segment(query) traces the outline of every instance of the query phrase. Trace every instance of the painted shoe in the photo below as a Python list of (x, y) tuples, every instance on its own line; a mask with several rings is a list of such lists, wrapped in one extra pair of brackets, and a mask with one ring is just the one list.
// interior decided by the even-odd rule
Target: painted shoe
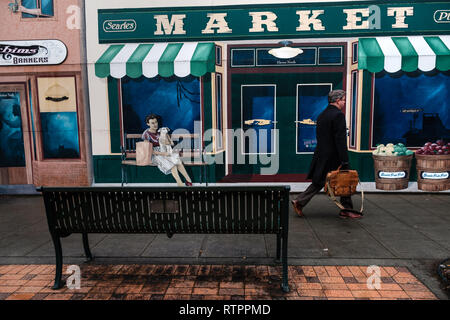
[(297, 200), (292, 200), (291, 202), (293, 206), (294, 210), (297, 214), (300, 217), (304, 217), (304, 215), (303, 215), (301, 206), (299, 205)]
[(185, 181), (185, 185), (188, 186), (192, 186), (192, 182)]

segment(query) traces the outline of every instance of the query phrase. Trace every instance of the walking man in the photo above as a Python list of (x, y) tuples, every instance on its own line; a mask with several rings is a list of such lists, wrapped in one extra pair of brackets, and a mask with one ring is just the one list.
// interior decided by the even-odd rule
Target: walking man
[[(298, 195), (296, 199), (292, 200), (293, 207), (298, 216), (303, 217), (303, 209), (313, 196), (317, 194), (324, 187), (327, 173), (337, 169), (340, 165), (343, 170), (349, 170), (349, 164), (347, 146), (347, 133), (344, 113), (341, 111), (345, 109), (346, 99), (346, 93), (342, 90), (333, 90), (328, 95), (329, 106), (318, 116), (316, 130), (317, 144), (310, 167), (308, 175), (308, 179), (312, 179), (311, 185), (303, 192)], [(359, 218), (362, 216), (349, 211), (342, 210), (339, 215), (344, 218)], [(353, 209), (351, 197), (341, 197), (340, 202), (346, 208)]]

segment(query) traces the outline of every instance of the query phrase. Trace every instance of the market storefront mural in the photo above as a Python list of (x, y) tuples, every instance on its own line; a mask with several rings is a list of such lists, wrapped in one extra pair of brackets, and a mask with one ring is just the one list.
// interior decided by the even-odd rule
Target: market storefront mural
[[(93, 101), (107, 101), (102, 114), (108, 116), (109, 135), (101, 146), (93, 141), (96, 182), (120, 182), (120, 175), (117, 169), (124, 156), (121, 150), (128, 148), (129, 136), (141, 134), (146, 128), (145, 117), (152, 112), (161, 115), (164, 125), (174, 130), (185, 130), (187, 137), (195, 135), (199, 152), (206, 157), (200, 159), (199, 167), (189, 167), (195, 182), (200, 182), (198, 172), (207, 168), (210, 182), (305, 182), (312, 154), (317, 144), (315, 132), (317, 117), (326, 106), (328, 91), (343, 88), (347, 93), (346, 113), (351, 167), (360, 171), (361, 181), (374, 181), (372, 151), (378, 144), (401, 143), (410, 148), (418, 148), (427, 141), (448, 140), (450, 100), (450, 25), (445, 22), (450, 9), (447, 1), (399, 1), (392, 3), (377, 1), (327, 3), (299, 3), (189, 7), (134, 7), (132, 3), (124, 3), (123, 9), (109, 8), (106, 1), (99, 5), (91, 4), (97, 13), (97, 19), (88, 22), (88, 30), (99, 34), (87, 44), (91, 49), (91, 77), (95, 77), (90, 91)], [(151, 167), (127, 166), (128, 182), (169, 182)], [(275, 57), (271, 52), (281, 46), (294, 47), (301, 54), (287, 59)], [(382, 177), (394, 180), (399, 178), (416, 179), (416, 175), (379, 169)], [(105, 143), (110, 144), (110, 153), (105, 152)], [(205, 161), (210, 157), (226, 161)]]

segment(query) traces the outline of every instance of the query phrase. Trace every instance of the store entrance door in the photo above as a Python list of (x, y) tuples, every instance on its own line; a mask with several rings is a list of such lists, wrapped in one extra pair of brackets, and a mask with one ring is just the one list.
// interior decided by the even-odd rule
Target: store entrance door
[(31, 162), (30, 139), (29, 135), (31, 131), (28, 125), (27, 107), (25, 91), (25, 85), (0, 85), (0, 185), (32, 184), (32, 179)]
[[(327, 107), (327, 95), (331, 89), (342, 89), (343, 77), (343, 72), (317, 72), (313, 73), (263, 73), (231, 74), (232, 129), (241, 129), (246, 133), (241, 140), (241, 144), (234, 142), (234, 157), (232, 167), (232, 175), (240, 176), (257, 176), (262, 174), (262, 168), (275, 167), (274, 158), (278, 156), (278, 168), (276, 174), (271, 176), (263, 173), (264, 177), (260, 176), (260, 181), (298, 181), (305, 180), (316, 144), (315, 132), (317, 116)], [(271, 158), (269, 164), (266, 162)]]

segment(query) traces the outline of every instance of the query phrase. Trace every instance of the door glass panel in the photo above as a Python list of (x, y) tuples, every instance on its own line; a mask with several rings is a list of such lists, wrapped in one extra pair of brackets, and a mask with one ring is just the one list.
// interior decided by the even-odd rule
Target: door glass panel
[(274, 143), (275, 139), (272, 137), (273, 129), (275, 129), (275, 122), (276, 110), (275, 103), (276, 85), (243, 85), (241, 88), (241, 101), (242, 127), (244, 131), (243, 141), (242, 145), (244, 154), (249, 154), (260, 153), (258, 154), (272, 153), (275, 148)]
[(298, 84), (297, 87), (297, 153), (308, 152), (313, 152), (317, 144), (316, 135), (316, 123), (318, 115), (328, 106), (328, 94), (332, 89), (332, 84), (328, 83), (324, 84)]
[(16, 92), (0, 92), (0, 167), (24, 167), (25, 163), (24, 144), (22, 128), (20, 102), (20, 93)]

